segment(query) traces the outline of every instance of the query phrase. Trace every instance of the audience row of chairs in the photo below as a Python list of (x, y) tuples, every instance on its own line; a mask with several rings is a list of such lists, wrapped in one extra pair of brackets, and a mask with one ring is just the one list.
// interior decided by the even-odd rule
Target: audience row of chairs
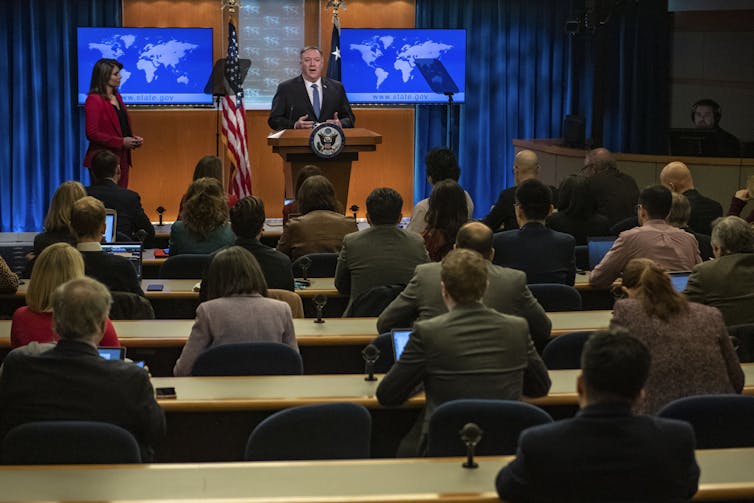
[[(277, 412), (259, 423), (248, 438), (244, 459), (250, 461), (340, 459), (361, 459), (370, 457), (371, 415), (365, 407), (351, 402), (294, 407)], [(122, 427), (106, 423), (79, 421), (45, 421), (21, 425), (10, 431), (3, 442), (3, 463), (18, 465), (51, 464), (94, 464), (141, 463), (139, 447), (132, 435)], [(515, 453), (520, 432), (530, 427), (552, 422), (551, 416), (535, 406), (522, 402), (502, 400), (457, 400), (440, 405), (430, 419), (428, 441), (428, 456), (465, 456), (468, 447), (458, 434), (466, 424), (473, 423), (481, 429), (482, 435), (475, 448), (476, 455), (510, 455)], [(754, 397), (735, 395), (709, 395), (684, 398), (671, 403), (659, 412), (659, 416), (690, 422), (695, 431), (698, 449), (754, 447)]]

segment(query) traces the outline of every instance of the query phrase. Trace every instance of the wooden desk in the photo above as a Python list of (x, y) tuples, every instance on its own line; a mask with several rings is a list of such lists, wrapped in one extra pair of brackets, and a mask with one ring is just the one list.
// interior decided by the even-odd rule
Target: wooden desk
[[(478, 457), (479, 468), (463, 469), (461, 458), (443, 458), (325, 461), (188, 464), (23, 467), (0, 467), (0, 484), (3, 488), (0, 501), (72, 501), (87, 502), (116, 501), (127, 502), (188, 501), (250, 503), (271, 502), (319, 503), (334, 502), (385, 503), (426, 501), (484, 503), (499, 502), (494, 484), (497, 474), (513, 457)], [(754, 497), (754, 479), (751, 468), (754, 464), (754, 449), (697, 450), (696, 457), (701, 469), (700, 486), (695, 500), (712, 500), (737, 499)]]

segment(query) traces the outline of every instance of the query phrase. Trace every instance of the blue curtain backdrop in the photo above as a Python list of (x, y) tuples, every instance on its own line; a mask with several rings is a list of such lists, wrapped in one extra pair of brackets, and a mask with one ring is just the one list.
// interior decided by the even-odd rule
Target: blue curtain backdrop
[(67, 180), (81, 180), (85, 174), (81, 164), (87, 143), (84, 132), (83, 110), (76, 105), (76, 27), (81, 26), (121, 26), (121, 0), (3, 0), (0, 4), (0, 231), (40, 231), (50, 198), (59, 184)]

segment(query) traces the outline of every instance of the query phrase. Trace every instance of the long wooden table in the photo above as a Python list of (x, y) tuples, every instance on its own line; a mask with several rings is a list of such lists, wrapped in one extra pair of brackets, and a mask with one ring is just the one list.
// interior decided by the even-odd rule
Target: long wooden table
[[(0, 467), (0, 501), (65, 501), (90, 502), (113, 501), (139, 503), (166, 501), (201, 501), (207, 503), (259, 503), (263, 502), (290, 503), (384, 503), (434, 501), (449, 503), (491, 503), (500, 501), (495, 490), (495, 476), (513, 457), (477, 457), (479, 468), (464, 469), (460, 458), (440, 458), (367, 460), (189, 464), (22, 467)], [(701, 471), (699, 491), (693, 499), (707, 501), (754, 498), (754, 448), (743, 449), (697, 450), (696, 457)]]

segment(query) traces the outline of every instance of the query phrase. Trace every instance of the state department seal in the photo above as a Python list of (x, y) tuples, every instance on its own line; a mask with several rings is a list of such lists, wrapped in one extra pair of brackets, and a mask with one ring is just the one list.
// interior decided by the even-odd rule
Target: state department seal
[(315, 126), (312, 130), (309, 141), (311, 150), (320, 158), (330, 159), (338, 156), (342, 151), (345, 144), (345, 136), (343, 130), (339, 126), (329, 123), (322, 123)]

